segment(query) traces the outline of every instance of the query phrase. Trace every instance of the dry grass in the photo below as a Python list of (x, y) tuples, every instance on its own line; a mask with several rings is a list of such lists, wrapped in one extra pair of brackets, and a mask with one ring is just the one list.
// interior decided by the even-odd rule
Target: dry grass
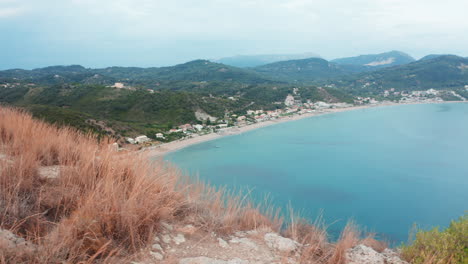
[[(325, 222), (321, 215), (312, 223), (304, 219), (297, 216), (290, 206), (289, 210), (289, 214), (291, 218), (290, 223), (284, 234), (285, 236), (290, 237), (303, 245), (299, 258), (299, 263), (318, 264), (347, 264), (346, 251), (352, 248), (359, 244), (366, 244), (377, 250), (377, 249), (383, 251), (387, 246), (383, 243), (378, 241), (373, 238), (373, 234), (370, 234), (363, 239), (358, 227), (353, 222), (349, 222), (344, 229), (336, 242), (330, 242), (327, 233), (328, 228), (325, 224)], [(384, 246), (385, 248), (380, 248)]]
[[(129, 258), (147, 245), (157, 232), (162, 221), (179, 221), (190, 222), (201, 228), (223, 233), (267, 227), (279, 232), (283, 223), (278, 211), (265, 204), (252, 204), (248, 195), (240, 196), (199, 183), (191, 183), (175, 169), (160, 163), (150, 163), (148, 157), (134, 153), (121, 153), (109, 147), (112, 141), (107, 139), (97, 140), (93, 135), (84, 135), (70, 128), (58, 128), (33, 119), (28, 113), (10, 108), (0, 108), (0, 228), (9, 230), (37, 246), (30, 250), (16, 250), (0, 244), (0, 263), (95, 263), (120, 262)], [(358, 242), (357, 234), (350, 225), (345, 229), (339, 242), (332, 244), (327, 241), (326, 229), (319, 222), (311, 225), (301, 220), (292, 222), (286, 233), (293, 238), (306, 245), (302, 251), (301, 263), (345, 263), (344, 252)], [(57, 176), (43, 175), (43, 171), (48, 172), (57, 171)]]

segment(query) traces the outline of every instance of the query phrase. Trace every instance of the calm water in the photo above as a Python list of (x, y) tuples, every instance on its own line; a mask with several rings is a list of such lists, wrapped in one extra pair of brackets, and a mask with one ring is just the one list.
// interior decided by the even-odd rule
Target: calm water
[(212, 184), (238, 188), (242, 187), (253, 189), (256, 197), (269, 193), (275, 205), (284, 206), (290, 203), (305, 216), (313, 220), (322, 209), (327, 223), (332, 224), (329, 230), (333, 233), (340, 229), (350, 219), (394, 242), (406, 241), (413, 222), (425, 228), (437, 225), (444, 226), (468, 210), (468, 104), (438, 104), (434, 105), (411, 105), (373, 108), (326, 115), (284, 123), (192, 146), (170, 154), (167, 158), (192, 175), (196, 175)]

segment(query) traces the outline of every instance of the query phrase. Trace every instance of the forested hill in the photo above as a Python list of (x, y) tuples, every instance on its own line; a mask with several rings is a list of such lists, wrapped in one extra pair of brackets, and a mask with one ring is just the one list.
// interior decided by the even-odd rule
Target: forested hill
[(432, 88), (437, 89), (464, 89), (465, 85), (468, 85), (468, 59), (453, 55), (440, 55), (420, 60), (409, 64), (382, 69), (375, 71), (341, 77), (329, 82), (340, 88), (344, 89), (353, 90), (357, 92), (380, 92), (386, 89), (394, 88), (397, 90), (423, 90)]
[(27, 108), (37, 116), (52, 122), (69, 124), (81, 129), (97, 131), (121, 136), (145, 134), (150, 136), (185, 123), (193, 124), (207, 121), (200, 118), (200, 114), (213, 117), (220, 122), (227, 116), (244, 115), (247, 110), (257, 109), (272, 110), (285, 107), (284, 101), (288, 94), (297, 94), (297, 101), (353, 102), (354, 96), (382, 95), (385, 90), (392, 88), (397, 91), (440, 89), (455, 91), (460, 95), (467, 96), (468, 74), (468, 59), (452, 55), (446, 56), (442, 55), (406, 64), (370, 71), (371, 66), (349, 65), (341, 65), (317, 58), (278, 62), (250, 69), (243, 69), (203, 60), (198, 60), (170, 67), (155, 68), (113, 67), (101, 69), (89, 69), (78, 65), (66, 66), (56, 66), (30, 70), (13, 69), (0, 72), (0, 103)]
[(222, 58), (214, 61), (216, 62), (237, 67), (255, 67), (276, 62), (282, 61), (303, 59), (312, 58), (320, 58), (319, 54), (311, 53), (303, 53), (301, 54), (275, 54), (253, 55), (241, 55), (229, 57)]
[(143, 68), (113, 67), (102, 69), (87, 69), (81, 66), (56, 66), (32, 70), (9, 70), (0, 72), (0, 103), (27, 108), (35, 115), (53, 123), (66, 124), (85, 130), (91, 130), (117, 136), (133, 136), (144, 134), (154, 138), (155, 133), (164, 132), (179, 125), (187, 123), (193, 124), (206, 121), (201, 119), (200, 115), (210, 116), (222, 122), (226, 115), (244, 115), (248, 109), (272, 110), (284, 107), (284, 101), (288, 94), (292, 94), (295, 88), (301, 95), (301, 101), (353, 102), (353, 98), (337, 90), (329, 88), (320, 88), (310, 85), (301, 87), (283, 82), (271, 81), (255, 72), (201, 60), (199, 60), (171, 67), (157, 68)]
[(371, 70), (371, 67), (356, 65), (341, 65), (319, 58), (311, 58), (307, 59), (285, 61), (273, 63), (253, 68), (255, 71), (276, 80), (300, 83), (310, 83), (319, 80), (324, 80), (355, 73)]
[(407, 64), (416, 61), (411, 56), (403, 52), (399, 51), (384, 52), (386, 53), (374, 54), (362, 55), (354, 57), (342, 58), (332, 60), (331, 62), (339, 64), (347, 64), (365, 66), (369, 66), (376, 69), (381, 68), (389, 67), (399, 65)]
[(177, 81), (191, 81), (206, 82), (211, 81), (245, 83), (251, 84), (266, 83), (272, 83), (269, 79), (252, 71), (203, 60), (196, 60), (182, 64), (169, 67), (151, 68), (125, 67), (111, 67), (100, 69), (89, 69), (78, 65), (66, 66), (55, 66), (42, 68), (31, 70), (13, 69), (13, 70), (0, 71), (0, 80), (4, 80), (8, 79), (12, 80), (31, 81), (38, 83), (45, 84), (70, 83), (70, 82), (86, 84), (103, 84), (110, 85), (116, 82), (121, 82), (130, 85), (138, 85), (150, 88), (160, 85), (160, 82)]

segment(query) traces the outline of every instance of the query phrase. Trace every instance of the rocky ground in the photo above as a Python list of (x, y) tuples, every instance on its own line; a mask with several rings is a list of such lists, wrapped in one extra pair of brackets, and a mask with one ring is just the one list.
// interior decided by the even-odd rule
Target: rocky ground
[[(301, 244), (288, 238), (283, 237), (267, 229), (242, 232), (237, 232), (233, 235), (223, 236), (214, 233), (205, 232), (191, 225), (179, 226), (175, 225), (163, 224), (163, 231), (160, 235), (155, 237), (153, 246), (142, 254), (140, 260), (132, 262), (132, 264), (172, 263), (177, 264), (289, 264), (300, 263), (300, 256)], [(364, 245), (359, 245), (347, 251), (347, 258), (350, 264), (403, 264), (407, 263), (399, 258), (398, 253), (390, 249), (386, 249), (380, 253), (371, 248)]]

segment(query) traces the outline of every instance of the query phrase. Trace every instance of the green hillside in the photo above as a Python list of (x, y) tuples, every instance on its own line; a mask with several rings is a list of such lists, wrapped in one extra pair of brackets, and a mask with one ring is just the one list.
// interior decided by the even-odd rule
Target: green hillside
[(421, 90), (433, 88), (436, 89), (448, 89), (446, 88), (459, 89), (464, 88), (465, 85), (468, 85), (468, 59), (452, 55), (440, 56), (430, 59), (420, 60), (409, 64), (387, 68), (376, 71), (363, 73), (355, 75), (338, 78), (328, 83), (341, 88), (354, 91), (358, 93), (379, 92), (386, 89), (394, 88), (397, 90)]
[(350, 65), (339, 65), (320, 58), (311, 58), (309, 59), (285, 61), (273, 63), (253, 68), (257, 72), (276, 80), (304, 83), (310, 83), (317, 80), (323, 80), (360, 72), (368, 70), (366, 66)]
[(240, 55), (229, 57), (222, 58), (214, 61), (216, 62), (237, 67), (243, 67), (241, 68), (251, 67), (255, 67), (272, 63), (282, 61), (303, 59), (312, 58), (320, 58), (320, 56), (314, 53), (305, 53), (301, 54), (276, 54), (254, 55)]
[(405, 53), (398, 51), (391, 51), (384, 53), (378, 54), (374, 54), (362, 55), (354, 57), (342, 58), (332, 60), (331, 62), (339, 64), (345, 64), (365, 66), (369, 66), (376, 69), (381, 68), (389, 67), (399, 65), (407, 64), (415, 61), (415, 59)]

